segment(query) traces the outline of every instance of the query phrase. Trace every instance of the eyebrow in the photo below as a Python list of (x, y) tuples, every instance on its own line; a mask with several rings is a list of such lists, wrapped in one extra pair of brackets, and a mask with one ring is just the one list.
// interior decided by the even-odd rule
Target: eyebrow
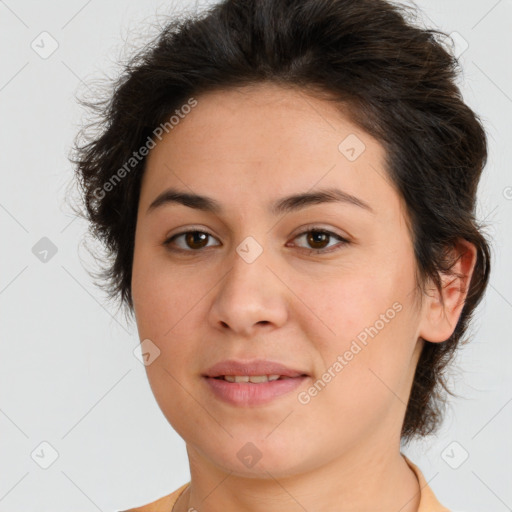
[[(269, 211), (274, 215), (278, 215), (300, 210), (312, 205), (337, 202), (357, 206), (371, 213), (376, 214), (369, 204), (353, 195), (336, 188), (328, 188), (310, 192), (295, 194), (281, 198), (270, 205)], [(156, 198), (150, 205), (146, 213), (148, 213), (164, 205), (173, 204), (180, 204), (195, 209), (216, 214), (221, 214), (223, 210), (221, 203), (212, 198), (191, 193), (187, 193), (173, 188), (169, 188), (156, 197)]]

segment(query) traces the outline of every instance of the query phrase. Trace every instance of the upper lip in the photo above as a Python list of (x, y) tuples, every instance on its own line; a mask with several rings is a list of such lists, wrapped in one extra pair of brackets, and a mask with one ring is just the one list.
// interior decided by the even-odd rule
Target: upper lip
[(209, 377), (215, 377), (228, 375), (231, 376), (250, 376), (273, 375), (277, 375), (289, 377), (298, 377), (307, 374), (303, 371), (296, 369), (290, 368), (282, 364), (273, 361), (258, 359), (243, 362), (235, 360), (227, 360), (219, 362), (211, 367), (205, 372), (204, 376)]

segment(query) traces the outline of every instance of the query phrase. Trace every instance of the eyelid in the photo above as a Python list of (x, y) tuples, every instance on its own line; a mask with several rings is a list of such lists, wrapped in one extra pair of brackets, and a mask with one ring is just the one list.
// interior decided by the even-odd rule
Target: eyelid
[(215, 236), (206, 228), (200, 225), (193, 225), (187, 226), (189, 225), (180, 228), (176, 228), (175, 232), (171, 234), (166, 235), (165, 239), (167, 240), (175, 236), (185, 234), (191, 232), (201, 232), (206, 233), (213, 237)]
[(308, 232), (315, 231), (325, 232), (331, 234), (349, 241), (351, 237), (347, 234), (343, 234), (338, 232), (333, 228), (329, 226), (324, 226), (320, 224), (306, 224), (297, 229), (297, 233), (292, 235), (293, 238)]

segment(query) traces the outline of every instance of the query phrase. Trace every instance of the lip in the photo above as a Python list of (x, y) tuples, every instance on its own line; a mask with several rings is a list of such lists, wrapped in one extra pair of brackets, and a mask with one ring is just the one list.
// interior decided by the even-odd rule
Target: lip
[(245, 362), (231, 359), (219, 362), (208, 369), (203, 376), (208, 377), (217, 377), (227, 375), (238, 376), (277, 375), (293, 378), (308, 375), (305, 371), (290, 368), (280, 363), (268, 360), (256, 359)]
[(306, 376), (299, 376), (280, 380), (271, 381), (260, 383), (232, 383), (225, 380), (212, 377), (204, 377), (207, 384), (216, 397), (229, 404), (241, 407), (248, 407), (267, 404), (277, 398), (294, 390), (310, 377)]
[[(216, 397), (229, 404), (240, 407), (247, 407), (266, 404), (283, 395), (292, 392), (310, 377), (303, 371), (291, 368), (276, 362), (265, 360), (253, 360), (245, 363), (233, 360), (227, 360), (216, 364), (207, 370), (203, 376), (209, 388)], [(240, 376), (273, 375), (279, 375), (289, 378), (259, 383), (232, 383), (222, 379), (214, 378), (225, 375)]]

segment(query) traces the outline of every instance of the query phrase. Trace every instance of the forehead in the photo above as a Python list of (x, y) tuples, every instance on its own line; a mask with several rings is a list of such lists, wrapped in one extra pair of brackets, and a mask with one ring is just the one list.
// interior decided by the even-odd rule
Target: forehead
[(295, 88), (285, 88), (272, 84), (261, 85), (212, 92), (196, 97), (197, 104), (156, 144), (147, 157), (141, 200), (147, 202), (165, 187), (178, 185), (199, 194), (212, 195), (206, 192), (214, 190), (221, 196), (230, 192), (230, 200), (239, 199), (241, 204), (256, 196), (276, 197), (316, 188), (337, 187), (370, 203), (376, 200), (388, 201), (396, 196), (384, 170), (385, 153), (380, 143), (348, 119), (336, 104), (307, 94)]
[[(320, 153), (325, 153), (325, 159), (339, 154), (338, 144), (350, 134), (365, 140), (372, 146), (371, 150), (380, 149), (378, 143), (352, 122), (340, 110), (339, 104), (312, 96), (296, 88), (279, 86), (274, 84), (260, 84), (244, 87), (210, 92), (196, 98), (197, 105), (181, 118), (168, 134), (164, 135), (165, 144), (183, 149), (192, 145), (194, 150), (184, 151), (183, 156), (193, 154), (194, 159), (221, 157), (225, 161), (230, 153), (234, 156), (241, 156), (245, 160), (256, 161), (260, 158), (269, 158), (271, 153), (273, 161), (301, 159), (307, 157), (317, 160)], [(203, 151), (196, 151), (202, 146), (209, 148), (208, 155)], [(155, 149), (153, 154), (160, 151)]]

